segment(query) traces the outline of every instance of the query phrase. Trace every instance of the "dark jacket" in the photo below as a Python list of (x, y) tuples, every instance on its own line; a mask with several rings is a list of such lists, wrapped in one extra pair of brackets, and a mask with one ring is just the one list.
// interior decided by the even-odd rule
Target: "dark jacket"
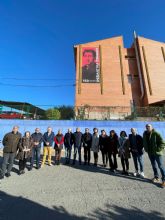
[(92, 137), (91, 133), (84, 133), (82, 137), (83, 147), (90, 148), (91, 148), (92, 141)]
[(108, 136), (106, 135), (104, 136), (100, 135), (99, 138), (99, 142), (100, 150), (106, 152), (108, 152)]
[[(54, 148), (57, 149), (58, 148), (62, 149), (63, 148), (64, 138), (63, 134), (57, 134), (54, 139), (55, 144)], [(58, 145), (58, 144), (60, 144), (59, 148)]]
[[(53, 146), (54, 138), (55, 135), (54, 132), (51, 132), (49, 136), (48, 133), (49, 132), (45, 132), (43, 136), (43, 140), (44, 146), (50, 147), (48, 146)], [(49, 142), (49, 145), (46, 145), (46, 142)]]
[(108, 152), (111, 154), (117, 154), (118, 152), (118, 148), (119, 144), (118, 140), (118, 136), (116, 134), (112, 137), (113, 136), (108, 136), (108, 141), (107, 139), (108, 145)]
[(73, 134), (70, 132), (71, 133), (67, 132), (64, 137), (64, 144), (66, 148), (72, 148), (73, 142)]
[(73, 137), (74, 148), (75, 147), (77, 148), (81, 147), (82, 141), (82, 133), (80, 132), (74, 132)]
[(3, 139), (3, 146), (4, 144), (3, 152), (6, 153), (16, 153), (18, 148), (18, 145), (20, 141), (21, 137), (21, 133), (17, 132), (15, 135), (13, 132), (10, 132), (6, 134)]
[(119, 152), (119, 156), (121, 157), (125, 157), (123, 158), (127, 159), (131, 158), (130, 149), (130, 143), (128, 138), (124, 138), (124, 141), (121, 137), (117, 140), (119, 140), (119, 150), (118, 148)]
[[(130, 149), (133, 156), (134, 155), (142, 155), (144, 153), (143, 150), (143, 139), (140, 135), (136, 134), (137, 135), (129, 134)], [(133, 139), (134, 138), (136, 139)]]
[(163, 155), (163, 150), (165, 146), (165, 144), (161, 135), (153, 129), (151, 133), (150, 134), (146, 131), (144, 132), (143, 137), (143, 142), (145, 151), (150, 155)]
[[(27, 139), (24, 135), (24, 138), (23, 136), (19, 143), (19, 150), (17, 155), (17, 159), (22, 160), (25, 158), (31, 157), (32, 155), (32, 150), (31, 152), (33, 145), (33, 141), (32, 137), (28, 138)], [(22, 151), (25, 149), (29, 149), (31, 151), (24, 151), (26, 152)]]
[(84, 81), (88, 80), (92, 82), (95, 82), (97, 80), (96, 76), (97, 78), (97, 74), (96, 74), (99, 68), (98, 64), (96, 67), (96, 63), (92, 62), (94, 63), (91, 63), (88, 65), (83, 66), (82, 69), (82, 82), (86, 82)]
[[(43, 142), (43, 137), (42, 133), (38, 132), (40, 133), (36, 133), (36, 132), (31, 135), (31, 136), (33, 140), (33, 147), (41, 147), (41, 143)], [(38, 145), (34, 145), (34, 142), (39, 142), (39, 144)]]

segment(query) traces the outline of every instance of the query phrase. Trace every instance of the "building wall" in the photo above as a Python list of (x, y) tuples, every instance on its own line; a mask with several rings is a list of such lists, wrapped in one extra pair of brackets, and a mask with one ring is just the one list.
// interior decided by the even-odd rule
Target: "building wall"
[(145, 93), (143, 105), (145, 106), (146, 105), (153, 104), (153, 103), (165, 100), (165, 43), (163, 43), (144, 38), (140, 37), (138, 37), (139, 48), (142, 66), (142, 70), (143, 76)]
[[(129, 106), (133, 98), (137, 100), (137, 95), (132, 96), (132, 89), (137, 92), (139, 89), (139, 84), (138, 79), (133, 75), (137, 75), (137, 69), (136, 60), (131, 60), (124, 58), (127, 54), (128, 50), (124, 48), (123, 43), (123, 39), (120, 35), (120, 37), (116, 37), (99, 41), (84, 44), (76, 46), (76, 89), (75, 102), (75, 106), (81, 106), (85, 105), (96, 106)], [(102, 70), (103, 82), (102, 86), (103, 92), (101, 95), (101, 85), (98, 83), (81, 83), (79, 78), (80, 64), (80, 48), (83, 47), (89, 47), (101, 46), (102, 56), (101, 55), (102, 63)], [(122, 83), (121, 72), (123, 68), (123, 85)], [(131, 72), (133, 82), (131, 85), (130, 78), (130, 74)], [(129, 53), (134, 53), (134, 49), (130, 50)], [(119, 45), (121, 49), (121, 56), (120, 58)], [(120, 63), (122, 59), (122, 64)]]
[[(109, 107), (120, 106), (117, 111), (123, 113), (124, 112), (123, 107), (128, 107), (131, 109), (134, 104), (139, 107), (148, 105), (165, 100), (165, 54), (165, 44), (163, 43), (140, 37), (135, 37), (131, 48), (124, 48), (122, 36), (111, 38), (75, 46), (76, 82), (75, 103), (75, 107), (86, 106), (102, 106)], [(83, 47), (100, 47), (101, 55), (100, 53), (101, 65), (102, 83), (81, 83), (81, 72), (80, 65), (81, 67), (82, 54), (81, 52)], [(98, 109), (98, 116), (102, 110)], [(97, 115), (95, 111), (91, 114)], [(97, 119), (97, 116), (93, 117)]]

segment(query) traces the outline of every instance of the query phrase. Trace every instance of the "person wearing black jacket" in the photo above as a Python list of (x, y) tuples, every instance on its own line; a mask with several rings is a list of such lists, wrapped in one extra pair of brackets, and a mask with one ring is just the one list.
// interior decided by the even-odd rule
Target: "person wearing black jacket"
[[(4, 137), (2, 142), (4, 147), (3, 150), (3, 161), (2, 166), (1, 179), (3, 179), (6, 174), (6, 177), (10, 177), (11, 175), (10, 173), (12, 169), (13, 165), (17, 150), (18, 150), (18, 146), (21, 139), (21, 135), (18, 131), (19, 127), (18, 126), (14, 126), (12, 130), (12, 132), (7, 133)], [(6, 172), (7, 170), (7, 174)]]
[(107, 140), (108, 136), (106, 134), (105, 130), (101, 130), (101, 135), (99, 137), (99, 144), (102, 155), (103, 167), (106, 167), (108, 162), (108, 151), (107, 146), (108, 148), (107, 144)]
[(77, 156), (77, 152), (78, 152), (79, 158), (79, 163), (81, 166), (81, 153), (82, 139), (82, 133), (80, 132), (80, 128), (76, 128), (76, 132), (74, 132), (73, 136), (74, 150), (74, 154), (73, 165), (75, 164), (76, 156)]
[(89, 133), (89, 129), (87, 128), (86, 127), (85, 132), (83, 135), (82, 142), (83, 140), (84, 154), (84, 165), (86, 165), (88, 161), (88, 165), (90, 165), (90, 161), (91, 155), (90, 150), (91, 152), (92, 137), (91, 133)]
[(65, 134), (64, 138), (65, 152), (65, 160), (66, 158), (65, 164), (70, 164), (71, 154), (73, 142), (73, 135), (71, 129), (69, 128), (67, 133)]
[(113, 129), (112, 131), (111, 129), (110, 134), (108, 138), (108, 153), (109, 161), (110, 171), (115, 172), (116, 169), (118, 168), (117, 161), (118, 145), (119, 145), (118, 141), (118, 137), (115, 131)]
[[(133, 159), (135, 168), (135, 171), (134, 176), (140, 175), (143, 179), (144, 177), (144, 173), (143, 156), (143, 151), (144, 153), (143, 146), (143, 139), (141, 135), (140, 137), (139, 133), (138, 135), (135, 128), (131, 128), (131, 134), (129, 134), (129, 137), (130, 147)], [(140, 168), (140, 172), (139, 174), (138, 164), (139, 163)]]
[(41, 144), (43, 141), (43, 136), (41, 132), (40, 134), (40, 130), (41, 129), (37, 128), (35, 130), (35, 134), (34, 132), (31, 136), (33, 140), (32, 155), (30, 166), (30, 169), (28, 170), (32, 170), (34, 162), (34, 158), (36, 157), (36, 169), (40, 169), (40, 158), (41, 148)]

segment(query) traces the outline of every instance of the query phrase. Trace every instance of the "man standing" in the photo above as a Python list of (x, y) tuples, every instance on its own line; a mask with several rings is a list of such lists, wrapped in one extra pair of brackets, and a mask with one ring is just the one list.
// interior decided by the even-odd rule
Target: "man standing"
[(73, 135), (71, 129), (69, 128), (67, 133), (65, 134), (64, 138), (65, 152), (65, 160), (66, 158), (65, 164), (69, 164), (70, 162), (72, 148), (73, 142)]
[(88, 165), (90, 165), (90, 161), (91, 155), (90, 150), (91, 152), (92, 137), (91, 132), (90, 134), (88, 127), (87, 129), (86, 127), (85, 132), (83, 135), (83, 140), (84, 154), (84, 164), (85, 166), (88, 161)]
[(148, 153), (149, 158), (151, 162), (152, 168), (154, 173), (154, 177), (152, 181), (157, 183), (157, 182), (161, 181), (159, 179), (159, 176), (157, 166), (157, 164), (159, 168), (162, 176), (162, 187), (165, 187), (165, 169), (163, 165), (163, 156), (164, 143), (163, 139), (159, 133), (154, 130), (151, 124), (147, 124), (146, 127), (146, 131), (144, 131), (143, 138), (143, 142), (145, 151)]
[(43, 137), (41, 132), (40, 134), (40, 130), (41, 129), (37, 128), (35, 130), (35, 134), (34, 132), (31, 136), (33, 140), (32, 156), (31, 160), (30, 169), (28, 170), (32, 170), (34, 162), (34, 158), (36, 157), (36, 169), (40, 169), (40, 156), (41, 148), (41, 144), (43, 140)]
[(81, 152), (82, 138), (82, 133), (80, 132), (80, 128), (76, 128), (76, 132), (74, 132), (73, 136), (74, 150), (74, 155), (73, 166), (75, 163), (76, 158), (77, 154), (77, 150), (78, 151), (79, 159), (79, 165), (81, 165)]
[[(138, 134), (137, 133), (135, 128), (131, 128), (131, 134), (129, 134), (129, 138), (130, 146), (131, 151), (134, 163), (135, 171), (134, 176), (140, 175), (140, 177), (144, 178), (144, 173), (143, 156), (143, 138)], [(139, 162), (140, 170), (140, 174), (138, 171), (138, 164)]]
[(43, 152), (43, 159), (41, 167), (43, 167), (45, 163), (46, 159), (47, 154), (48, 156), (48, 164), (49, 166), (53, 165), (51, 163), (51, 158), (52, 148), (54, 140), (54, 132), (53, 132), (51, 127), (48, 127), (47, 130), (48, 131), (44, 133), (43, 138), (44, 145)]
[[(2, 168), (1, 179), (3, 179), (6, 174), (6, 177), (10, 177), (11, 176), (10, 172), (11, 172), (16, 154), (18, 147), (18, 145), (21, 139), (21, 134), (18, 132), (19, 128), (18, 126), (14, 126), (12, 130), (13, 131), (8, 133), (4, 136), (3, 141), (3, 146), (4, 144), (3, 153), (3, 159)], [(7, 174), (6, 172), (7, 169)]]

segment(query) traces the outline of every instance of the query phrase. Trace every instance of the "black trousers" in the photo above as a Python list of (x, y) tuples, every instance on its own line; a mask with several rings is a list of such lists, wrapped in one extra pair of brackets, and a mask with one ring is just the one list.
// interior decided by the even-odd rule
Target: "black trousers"
[(19, 170), (22, 171), (26, 168), (26, 164), (27, 160), (25, 157), (23, 160), (19, 160)]
[(84, 147), (84, 162), (86, 162), (90, 163), (91, 154), (90, 149), (89, 147)]
[(121, 157), (121, 161), (122, 167), (124, 172), (129, 170), (129, 160), (125, 158), (122, 156)]
[(103, 149), (102, 151), (101, 149), (102, 156), (102, 160), (104, 165), (107, 165), (108, 161), (108, 153)]
[(98, 162), (98, 152), (94, 152), (94, 164), (97, 164)]
[(111, 170), (114, 170), (118, 168), (117, 161), (117, 159), (116, 154), (110, 152), (108, 153), (109, 161), (109, 165)]

